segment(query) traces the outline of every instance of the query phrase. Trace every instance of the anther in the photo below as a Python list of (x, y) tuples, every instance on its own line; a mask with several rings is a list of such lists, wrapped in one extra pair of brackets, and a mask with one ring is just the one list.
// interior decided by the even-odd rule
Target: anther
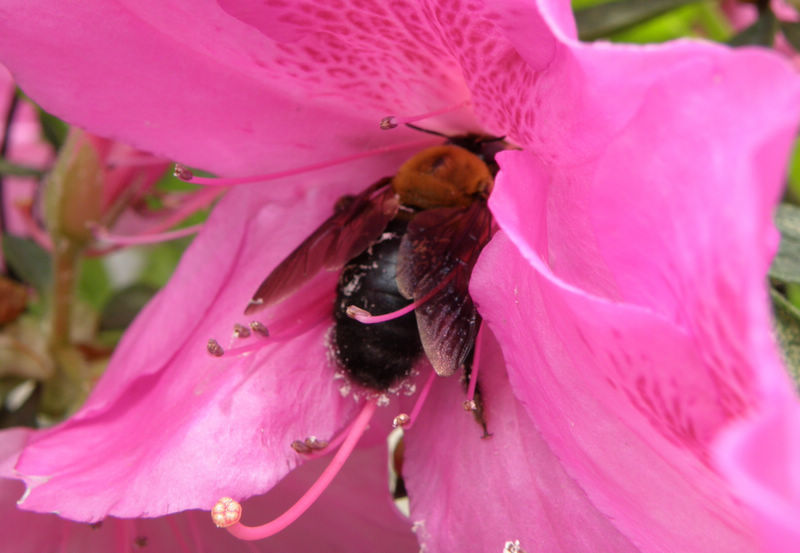
[(393, 428), (405, 427), (411, 420), (409, 414), (402, 413), (394, 417), (392, 424)]
[(388, 130), (393, 129), (399, 126), (399, 125), (395, 116), (387, 116), (380, 120), (379, 126), (381, 130)]
[(238, 323), (234, 324), (234, 337), (239, 338), (246, 338), (250, 336), (251, 332), (250, 328)]
[(241, 504), (229, 497), (224, 497), (217, 502), (212, 509), (211, 513), (212, 519), (215, 525), (220, 528), (226, 528), (239, 522), (242, 512), (242, 508)]
[(292, 442), (291, 447), (298, 453), (303, 454), (307, 454), (320, 451), (328, 447), (329, 443), (325, 440), (321, 440), (311, 435), (304, 440), (296, 440)]
[(188, 181), (193, 180), (194, 176), (193, 172), (184, 165), (180, 163), (176, 163), (174, 168), (173, 175), (177, 178), (184, 181)]
[(208, 353), (215, 357), (219, 357), (223, 356), (225, 352), (221, 345), (213, 338), (208, 340), (207, 345), (207, 349)]
[(292, 450), (293, 448), (297, 453), (302, 454), (307, 454), (311, 452), (311, 449), (304, 441), (296, 440), (291, 443)]
[(465, 411), (469, 411), (472, 412), (477, 411), (478, 407), (477, 402), (473, 399), (468, 399), (463, 402), (463, 406), (465, 410)]
[(252, 331), (264, 337), (269, 337), (269, 330), (264, 324), (256, 320), (252, 320), (249, 325)]
[(521, 548), (519, 539), (514, 541), (507, 541), (504, 545), (504, 549), (503, 547), (502, 553), (525, 553), (525, 551)]

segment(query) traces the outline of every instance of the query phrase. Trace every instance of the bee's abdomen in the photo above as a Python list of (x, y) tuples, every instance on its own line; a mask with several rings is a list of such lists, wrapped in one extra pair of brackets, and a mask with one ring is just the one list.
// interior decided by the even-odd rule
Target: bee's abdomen
[(376, 324), (363, 324), (347, 316), (346, 312), (347, 306), (354, 305), (376, 315), (392, 312), (407, 306), (410, 302), (399, 293), (396, 282), (396, 268), (399, 245), (405, 230), (405, 222), (394, 220), (388, 226), (384, 235), (365, 252), (353, 259), (345, 266), (337, 287), (337, 299), (334, 310), (335, 325), (333, 334), (335, 353), (339, 363), (352, 379), (363, 386), (377, 390), (385, 390), (397, 381), (409, 374), (414, 363), (422, 351), (415, 315), (411, 312), (396, 319)]

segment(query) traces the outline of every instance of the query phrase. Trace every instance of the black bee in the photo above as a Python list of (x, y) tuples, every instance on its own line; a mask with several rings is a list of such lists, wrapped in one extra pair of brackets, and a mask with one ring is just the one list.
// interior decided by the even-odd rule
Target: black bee
[[(491, 236), (492, 218), (487, 203), (497, 169), (493, 155), (505, 145), (500, 139), (469, 134), (450, 138), (447, 144), (426, 149), (405, 162), (394, 177), (381, 179), (357, 196), (347, 196), (338, 202), (334, 213), (265, 278), (245, 311), (247, 315), (290, 296), (320, 270), (341, 270), (334, 310), (333, 346), (339, 364), (355, 383), (382, 392), (407, 375), (423, 351), (438, 374), (446, 377), (470, 362), (480, 318), (467, 290), (475, 261)], [(364, 324), (350, 317), (353, 307), (378, 315), (395, 311), (419, 301), (414, 311), (388, 321), (375, 324)]]

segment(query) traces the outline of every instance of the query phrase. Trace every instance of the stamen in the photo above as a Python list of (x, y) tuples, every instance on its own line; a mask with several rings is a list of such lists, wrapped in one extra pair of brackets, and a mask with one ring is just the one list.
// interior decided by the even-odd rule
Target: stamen
[[(228, 531), (239, 539), (251, 541), (266, 538), (286, 528), (305, 512), (316, 500), (327, 487), (342, 467), (366, 429), (376, 409), (376, 400), (369, 400), (357, 417), (341, 447), (318, 479), (294, 505), (281, 515), (272, 521), (261, 526), (251, 527), (236, 522), (226, 527)], [(228, 498), (224, 498), (212, 509), (212, 519), (216, 522), (213, 513), (219, 509), (222, 513), (226, 513), (231, 510), (235, 513), (230, 517), (234, 518), (236, 510), (228, 501), (233, 501)], [(228, 515), (224, 514), (224, 519), (227, 524)]]
[(250, 336), (251, 332), (250, 328), (238, 323), (234, 324), (234, 337), (239, 338), (246, 338)]
[(477, 333), (475, 342), (472, 367), (469, 378), (470, 378), (466, 401), (464, 403), (465, 410), (470, 411), (477, 411), (478, 408), (477, 403), (474, 398), (476, 390), (480, 365), (479, 361), (482, 348), (482, 341), (484, 326), (481, 322)]
[(414, 310), (429, 300), (449, 283), (455, 273), (454, 271), (450, 271), (446, 277), (429, 292), (419, 300), (415, 301), (399, 310), (381, 315), (373, 315), (361, 308), (354, 305), (351, 305), (346, 308), (346, 314), (350, 317), (364, 324), (377, 324), (396, 319)]
[(410, 413), (408, 422), (403, 426), (404, 430), (410, 430), (413, 426), (432, 387), (434, 381), (437, 375), (431, 366), (429, 377), (425, 384)]
[(313, 436), (311, 436), (302, 441), (296, 439), (290, 446), (297, 452), (303, 454), (308, 454), (314, 452), (318, 452), (327, 448), (328, 448), (329, 444), (327, 441), (321, 440)]
[[(304, 441), (297, 440), (292, 443), (292, 448), (299, 453), (303, 454), (309, 460), (318, 458), (323, 456), (340, 445), (344, 440), (352, 431), (353, 427), (356, 422), (355, 418), (338, 434), (328, 442), (320, 441), (313, 437), (306, 438)], [(313, 440), (317, 440), (316, 444), (325, 444), (322, 448), (313, 448), (314, 443)]]
[(402, 413), (394, 417), (392, 424), (393, 428), (404, 427), (410, 422), (410, 415)]
[(413, 122), (430, 118), (447, 113), (452, 112), (467, 106), (472, 102), (469, 99), (448, 107), (418, 115), (405, 117), (399, 117), (391, 115), (381, 119), (379, 126), (381, 130), (388, 130), (393, 129), (402, 124), (413, 123)]
[(167, 232), (126, 236), (113, 234), (103, 227), (93, 224), (91, 229), (96, 239), (117, 245), (139, 245), (159, 243), (173, 240), (194, 234), (202, 228), (203, 224), (195, 225)]
[(225, 352), (221, 345), (218, 342), (218, 341), (212, 338), (208, 340), (207, 345), (207, 349), (208, 353), (215, 357), (219, 357), (224, 356)]
[(193, 180), (194, 176), (193, 172), (184, 165), (180, 163), (176, 163), (173, 172), (173, 176), (181, 180), (188, 181)]
[(521, 548), (519, 539), (514, 541), (507, 541), (504, 546), (502, 553), (525, 553), (525, 551)]
[(191, 171), (181, 164), (177, 164), (174, 173), (177, 178), (196, 184), (214, 186), (229, 186), (259, 182), (264, 182), (317, 170), (389, 152), (407, 149), (416, 149), (430, 145), (429, 141), (417, 141), (407, 143), (390, 145), (354, 154), (293, 169), (261, 175), (235, 178), (213, 178), (195, 177)]
[(250, 321), (250, 327), (252, 331), (264, 337), (269, 337), (270, 334), (268, 328), (264, 324), (256, 320)]

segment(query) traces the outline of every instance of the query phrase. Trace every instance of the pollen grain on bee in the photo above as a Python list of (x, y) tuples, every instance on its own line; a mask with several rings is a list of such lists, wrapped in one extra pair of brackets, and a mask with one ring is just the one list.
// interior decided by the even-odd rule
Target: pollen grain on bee
[(224, 350), (217, 340), (210, 338), (207, 343), (207, 349), (208, 353), (215, 357), (219, 357), (223, 356), (225, 352)]

